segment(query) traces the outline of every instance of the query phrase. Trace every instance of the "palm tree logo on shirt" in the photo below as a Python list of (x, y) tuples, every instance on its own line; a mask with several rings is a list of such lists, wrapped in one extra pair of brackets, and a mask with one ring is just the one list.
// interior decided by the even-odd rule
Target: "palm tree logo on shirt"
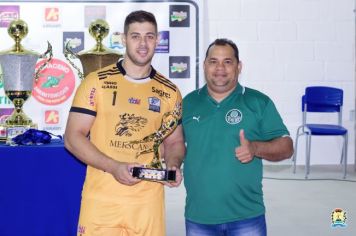
[(234, 125), (240, 123), (242, 119), (242, 112), (240, 110), (236, 109), (232, 109), (226, 113), (225, 119), (228, 124)]

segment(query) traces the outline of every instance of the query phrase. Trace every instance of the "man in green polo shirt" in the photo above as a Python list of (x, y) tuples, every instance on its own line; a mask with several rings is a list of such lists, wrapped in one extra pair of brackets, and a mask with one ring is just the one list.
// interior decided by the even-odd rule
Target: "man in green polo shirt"
[(242, 67), (237, 46), (229, 39), (217, 39), (208, 47), (204, 64), (204, 70), (206, 81), (205, 86), (187, 95), (183, 101), (183, 126), (187, 150), (184, 165), (184, 182), (187, 192), (185, 214), (187, 236), (208, 236), (231, 235), (266, 236), (265, 208), (263, 200), (262, 183), (262, 159), (270, 161), (278, 161), (290, 158), (293, 152), (293, 144), (288, 131), (271, 99), (264, 94), (256, 90), (244, 87), (237, 82)]

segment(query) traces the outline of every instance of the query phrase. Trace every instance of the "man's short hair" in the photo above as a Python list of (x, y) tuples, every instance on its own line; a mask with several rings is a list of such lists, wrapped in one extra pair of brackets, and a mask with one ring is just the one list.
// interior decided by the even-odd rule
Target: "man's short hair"
[(224, 46), (228, 45), (233, 49), (235, 58), (236, 58), (239, 63), (239, 51), (236, 45), (232, 40), (224, 38), (218, 38), (209, 45), (207, 50), (206, 53), (205, 60), (208, 56), (209, 50), (212, 46), (216, 45), (219, 46)]
[(129, 27), (130, 24), (138, 22), (139, 23), (149, 22), (155, 26), (156, 31), (157, 33), (157, 23), (155, 17), (152, 13), (146, 11), (140, 10), (136, 11), (131, 12), (127, 17), (126, 17), (124, 25), (124, 33), (127, 34)]

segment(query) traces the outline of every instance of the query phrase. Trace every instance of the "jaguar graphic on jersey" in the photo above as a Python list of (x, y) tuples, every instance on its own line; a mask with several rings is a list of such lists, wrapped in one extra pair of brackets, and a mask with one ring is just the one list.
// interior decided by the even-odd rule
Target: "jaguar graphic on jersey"
[(147, 118), (142, 117), (138, 116), (135, 116), (135, 114), (131, 114), (125, 113), (120, 115), (119, 114), (120, 119), (118, 124), (115, 126), (116, 135), (123, 136), (128, 136), (128, 137), (132, 136), (132, 132), (139, 132), (147, 123)]

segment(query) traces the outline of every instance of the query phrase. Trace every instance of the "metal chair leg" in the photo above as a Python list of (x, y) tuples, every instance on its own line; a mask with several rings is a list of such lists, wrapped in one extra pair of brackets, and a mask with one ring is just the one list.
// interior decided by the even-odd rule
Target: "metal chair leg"
[(311, 136), (312, 135), (308, 134), (306, 136), (306, 158), (305, 175), (305, 179), (307, 179), (310, 172), (310, 160), (311, 144)]
[(340, 160), (340, 164), (341, 166), (344, 162), (345, 148), (344, 150), (345, 146), (345, 135), (342, 136), (343, 140), (343, 143), (341, 156)]
[(305, 134), (303, 130), (302, 131), (300, 134), (300, 130), (303, 129), (303, 127), (299, 127), (297, 130), (296, 139), (294, 148), (294, 152), (292, 157), (293, 165), (293, 172), (295, 175), (296, 171), (296, 165), (297, 157), (298, 143), (299, 137)]
[(346, 179), (347, 171), (347, 159), (348, 137), (348, 133), (346, 133), (344, 137), (343, 152), (343, 159), (344, 163), (343, 168), (343, 179)]
[(293, 172), (295, 175), (296, 171), (296, 164), (297, 154), (298, 144), (298, 140), (300, 135), (297, 134), (296, 139), (294, 150), (293, 159), (292, 158), (293, 162)]

